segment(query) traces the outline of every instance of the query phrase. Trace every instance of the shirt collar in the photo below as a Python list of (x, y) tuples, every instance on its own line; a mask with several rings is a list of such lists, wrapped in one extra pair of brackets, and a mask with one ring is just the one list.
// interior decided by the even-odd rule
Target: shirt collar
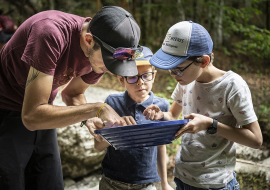
[(138, 103), (132, 100), (129, 96), (127, 91), (126, 90), (124, 96), (125, 102), (127, 107), (130, 107), (134, 105), (134, 104), (141, 105), (146, 108), (150, 105), (154, 104), (153, 103), (153, 100), (154, 96), (152, 91), (150, 91), (150, 97), (145, 101), (141, 103)]

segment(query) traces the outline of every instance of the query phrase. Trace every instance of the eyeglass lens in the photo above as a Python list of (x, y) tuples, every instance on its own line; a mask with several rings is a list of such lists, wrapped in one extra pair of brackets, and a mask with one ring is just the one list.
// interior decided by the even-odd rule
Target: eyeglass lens
[(150, 73), (145, 73), (139, 76), (130, 76), (126, 77), (127, 82), (130, 84), (137, 83), (137, 82), (139, 79), (140, 78), (145, 82), (151, 81), (153, 78), (153, 76), (154, 72), (148, 72)]
[(193, 62), (194, 64), (194, 61), (189, 64), (189, 65), (182, 69), (178, 68), (177, 67), (170, 70), (168, 71), (171, 72), (172, 72), (176, 75), (182, 77), (183, 75), (183, 71), (187, 69)]
[(172, 71), (173, 73), (174, 74), (181, 77), (183, 76), (183, 73), (180, 69), (174, 68), (168, 71), (171, 73)]

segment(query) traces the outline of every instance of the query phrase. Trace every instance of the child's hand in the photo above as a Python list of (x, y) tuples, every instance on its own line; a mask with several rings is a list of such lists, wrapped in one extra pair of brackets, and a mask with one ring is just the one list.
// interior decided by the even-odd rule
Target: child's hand
[(186, 119), (193, 119), (190, 121), (175, 134), (176, 138), (176, 139), (183, 135), (185, 133), (190, 133), (195, 134), (200, 131), (202, 130), (206, 130), (209, 126), (210, 127), (213, 122), (213, 119), (209, 117), (204, 116), (200, 114), (191, 113), (191, 114), (184, 117)]
[(157, 105), (152, 105), (148, 106), (144, 111), (143, 114), (145, 117), (145, 119), (150, 120), (148, 119), (153, 120), (159, 120), (164, 118), (164, 114)]
[(127, 124), (128, 125), (136, 125), (137, 124), (133, 117), (131, 116), (125, 116), (123, 117), (122, 117), (125, 121)]
[(103, 140), (103, 138), (99, 135), (94, 133), (95, 130), (104, 128), (105, 127), (104, 124), (100, 118), (96, 117), (93, 118), (90, 119), (89, 118), (85, 124), (91, 134), (98, 142), (102, 142)]

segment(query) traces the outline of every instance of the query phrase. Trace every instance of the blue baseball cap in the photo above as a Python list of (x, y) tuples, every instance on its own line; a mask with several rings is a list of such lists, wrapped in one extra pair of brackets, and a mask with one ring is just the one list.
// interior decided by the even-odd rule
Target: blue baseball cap
[(147, 47), (144, 46), (140, 46), (143, 47), (143, 50), (139, 56), (135, 59), (136, 65), (136, 66), (147, 65), (151, 65), (149, 61), (153, 55), (152, 51)]
[(150, 63), (154, 66), (161, 69), (168, 70), (173, 68), (177, 66), (190, 57), (206, 55), (211, 53), (213, 48), (213, 42), (209, 34), (205, 28), (199, 24), (195, 23), (191, 21), (184, 21), (178, 23), (174, 25), (169, 29), (161, 47), (153, 56), (150, 60)]

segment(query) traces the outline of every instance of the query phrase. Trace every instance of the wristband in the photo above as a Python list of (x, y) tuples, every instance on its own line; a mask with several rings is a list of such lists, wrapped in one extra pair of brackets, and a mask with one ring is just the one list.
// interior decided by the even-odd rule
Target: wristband
[(102, 108), (107, 104), (105, 102), (100, 108), (97, 114), (97, 117), (99, 117), (99, 113), (100, 113)]
[[(98, 117), (100, 112), (104, 105), (105, 107), (106, 103), (104, 103), (100, 108), (97, 114), (97, 118)], [(81, 122), (80, 127), (84, 127), (82, 126), (85, 125), (87, 121), (88, 120), (85, 120)]]
[(86, 124), (85, 123), (88, 121), (86, 120), (85, 120), (81, 122), (80, 127), (84, 127), (82, 126)]

